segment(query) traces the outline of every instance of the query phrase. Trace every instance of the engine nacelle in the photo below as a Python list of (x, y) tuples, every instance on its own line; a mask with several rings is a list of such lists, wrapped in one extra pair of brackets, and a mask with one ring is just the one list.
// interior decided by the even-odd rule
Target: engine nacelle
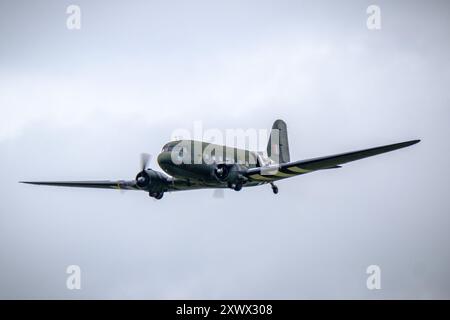
[(145, 169), (137, 174), (136, 179), (136, 184), (139, 188), (147, 190), (151, 193), (164, 192), (166, 188), (168, 182), (167, 177), (163, 174), (159, 172), (155, 171), (151, 169)]
[(248, 179), (243, 175), (244, 169), (238, 164), (218, 164), (214, 170), (213, 173), (216, 179), (221, 182), (226, 182), (230, 188), (232, 188), (236, 190), (240, 190), (242, 186)]

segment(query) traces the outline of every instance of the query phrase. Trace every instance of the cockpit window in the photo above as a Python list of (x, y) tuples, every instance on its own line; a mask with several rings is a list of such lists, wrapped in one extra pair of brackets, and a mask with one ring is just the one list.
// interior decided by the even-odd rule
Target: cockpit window
[(173, 150), (174, 146), (169, 145), (168, 147), (167, 145), (163, 147), (162, 152), (171, 152)]

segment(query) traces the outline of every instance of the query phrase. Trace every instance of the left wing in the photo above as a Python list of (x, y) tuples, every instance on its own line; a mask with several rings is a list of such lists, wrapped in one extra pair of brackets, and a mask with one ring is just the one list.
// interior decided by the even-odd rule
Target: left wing
[(122, 180), (114, 181), (105, 180), (103, 181), (41, 181), (43, 182), (37, 181), (38, 182), (21, 181), (20, 183), (39, 185), (57, 186), (66, 187), (94, 188), (107, 189), (116, 189), (137, 190), (141, 190), (136, 184), (134, 180), (130, 181), (126, 181)]
[(328, 156), (317, 158), (279, 164), (274, 166), (253, 168), (247, 170), (246, 175), (249, 179), (262, 182), (265, 181), (269, 182), (318, 170), (326, 169), (339, 168), (341, 164), (373, 156), (410, 146), (421, 141), (419, 140), (413, 140), (409, 141), (393, 144), (367, 149)]
[[(141, 188), (137, 185), (135, 180), (129, 181), (119, 180), (117, 181), (104, 180), (100, 181), (31, 181), (20, 181), (20, 183), (38, 185), (56, 186), (63, 187), (93, 188), (102, 189), (134, 190), (149, 191), (145, 188)], [(199, 189), (205, 188), (205, 186), (195, 181), (191, 181), (182, 179), (169, 179), (165, 187), (166, 191), (179, 191)]]

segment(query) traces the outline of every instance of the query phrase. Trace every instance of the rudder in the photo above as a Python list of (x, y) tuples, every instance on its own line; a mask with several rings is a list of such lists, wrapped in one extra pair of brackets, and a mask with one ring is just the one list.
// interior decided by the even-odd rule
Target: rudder
[(277, 163), (285, 163), (290, 162), (290, 158), (288, 140), (287, 127), (286, 123), (282, 120), (276, 120), (272, 127), (271, 133), (267, 147), (267, 153), (270, 158)]

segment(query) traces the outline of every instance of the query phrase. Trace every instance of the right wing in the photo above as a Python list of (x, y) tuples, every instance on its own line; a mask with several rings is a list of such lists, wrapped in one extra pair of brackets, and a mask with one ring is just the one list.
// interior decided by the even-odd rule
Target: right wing
[(341, 164), (377, 155), (413, 145), (421, 141), (419, 140), (413, 140), (404, 142), (388, 145), (373, 148), (350, 152), (328, 156), (279, 164), (275, 166), (252, 168), (246, 172), (246, 176), (255, 181), (266, 181), (268, 182), (290, 177), (318, 170), (326, 169), (339, 168)]

